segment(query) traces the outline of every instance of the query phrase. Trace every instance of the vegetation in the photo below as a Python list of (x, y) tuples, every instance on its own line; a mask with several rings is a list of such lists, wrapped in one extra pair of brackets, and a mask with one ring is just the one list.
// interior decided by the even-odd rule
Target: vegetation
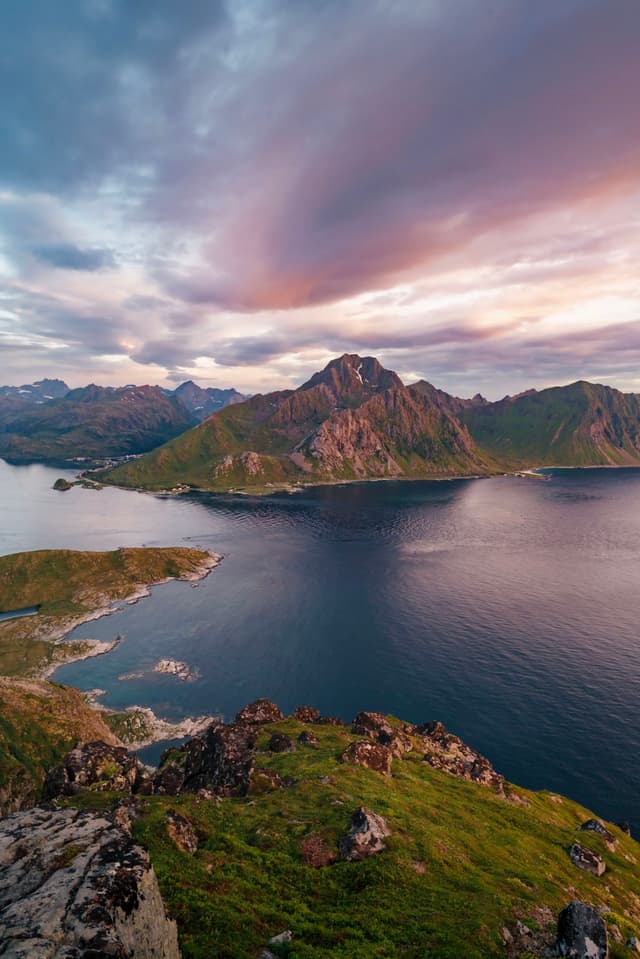
[(0, 816), (37, 801), (46, 771), (63, 757), (80, 740), (100, 739), (110, 743), (117, 743), (117, 739), (103, 722), (99, 713), (88, 706), (77, 690), (51, 683), (0, 677)]
[[(192, 796), (144, 798), (138, 802), (133, 834), (149, 850), (169, 912), (178, 921), (183, 959), (239, 959), (258, 954), (269, 938), (289, 928), (293, 933), (292, 943), (269, 947), (276, 955), (293, 959), (401, 957), (408, 959), (473, 959), (504, 955), (500, 929), (520, 919), (533, 929), (554, 928), (558, 912), (570, 899), (579, 898), (608, 909), (626, 939), (637, 933), (640, 923), (640, 879), (637, 868), (639, 845), (615, 826), (609, 826), (619, 845), (612, 853), (597, 834), (576, 831), (593, 814), (573, 802), (550, 794), (511, 789), (520, 802), (503, 800), (485, 786), (461, 780), (429, 767), (418, 750), (394, 762), (392, 778), (338, 761), (347, 742), (356, 738), (342, 727), (313, 726), (319, 746), (299, 746), (293, 754), (259, 754), (259, 764), (294, 782), (283, 789), (258, 789), (245, 798), (201, 801)], [(334, 862), (339, 837), (347, 831), (351, 814), (361, 804), (384, 816), (392, 830), (385, 852), (359, 863)], [(200, 841), (195, 856), (180, 850), (168, 835), (165, 814), (172, 809), (190, 820)], [(582, 872), (569, 861), (568, 848), (576, 838), (603, 855), (609, 868), (601, 879)], [(305, 726), (290, 719), (270, 726), (260, 739), (262, 751), (274, 730), (296, 737)], [(73, 801), (95, 809), (114, 802), (117, 797), (92, 794)], [(629, 952), (614, 943), (611, 956), (621, 957)]]
[(0, 610), (4, 612), (38, 606), (38, 614), (0, 622), (0, 676), (39, 676), (55, 663), (87, 653), (91, 648), (87, 643), (55, 643), (74, 625), (91, 617), (95, 611), (130, 596), (144, 587), (173, 578), (177, 579), (196, 578), (202, 575), (210, 558), (204, 551), (188, 548), (125, 548), (110, 552), (94, 552), (63, 550), (43, 550), (0, 557)]

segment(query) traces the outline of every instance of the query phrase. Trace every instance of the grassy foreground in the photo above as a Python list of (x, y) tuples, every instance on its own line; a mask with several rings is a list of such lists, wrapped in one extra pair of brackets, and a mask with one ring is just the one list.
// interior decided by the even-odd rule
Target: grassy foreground
[(217, 562), (212, 555), (197, 549), (173, 547), (169, 548), (124, 548), (109, 552), (95, 552), (64, 550), (43, 550), (0, 557), (0, 611), (6, 612), (33, 606), (40, 607), (36, 615), (0, 622), (0, 675), (31, 677), (44, 675), (60, 662), (91, 653), (91, 645), (87, 643), (56, 643), (74, 626), (95, 617), (96, 612), (108, 608), (111, 603), (144, 594), (147, 587), (172, 579), (199, 579)]
[[(455, 778), (430, 767), (417, 750), (394, 762), (392, 778), (338, 761), (347, 742), (357, 738), (341, 727), (312, 726), (321, 743), (316, 747), (299, 745), (294, 754), (270, 754), (265, 749), (274, 730), (296, 737), (305, 727), (292, 718), (269, 726), (261, 737), (259, 763), (295, 781), (285, 789), (256, 788), (245, 798), (197, 801), (192, 795), (138, 799), (134, 835), (149, 849), (168, 911), (178, 921), (183, 959), (244, 959), (258, 955), (270, 937), (290, 928), (293, 942), (269, 947), (275, 955), (292, 959), (398, 959), (473, 959), (505, 955), (500, 928), (514, 929), (517, 918), (552, 938), (559, 909), (576, 897), (606, 909), (608, 924), (616, 923), (626, 939), (640, 928), (640, 882), (637, 843), (615, 826), (610, 827), (618, 842), (616, 852), (608, 850), (601, 836), (577, 830), (593, 814), (573, 802), (547, 793), (513, 789), (519, 803), (499, 798), (490, 788)], [(362, 862), (317, 865), (347, 830), (351, 813), (361, 804), (384, 816), (392, 830), (385, 852)], [(177, 811), (191, 821), (200, 842), (196, 854), (181, 851), (167, 834), (166, 811)], [(572, 865), (567, 850), (576, 839), (605, 856), (608, 871), (598, 879)], [(92, 792), (75, 801), (94, 809), (110, 805), (116, 797)], [(625, 946), (612, 943), (611, 957), (630, 955)]]

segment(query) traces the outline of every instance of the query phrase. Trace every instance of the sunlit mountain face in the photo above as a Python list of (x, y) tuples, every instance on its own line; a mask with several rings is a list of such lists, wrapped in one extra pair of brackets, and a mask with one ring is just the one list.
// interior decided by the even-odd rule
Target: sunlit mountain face
[(4, 137), (0, 158), (0, 344), (4, 383), (27, 383), (51, 376), (75, 386), (155, 383), (172, 388), (192, 378), (199, 385), (255, 393), (296, 386), (340, 353), (374, 354), (409, 383), (423, 378), (456, 396), (481, 392), (489, 398), (584, 379), (639, 393), (640, 327), (637, 268), (640, 251), (640, 55), (640, 5), (634, 0), (486, 0), (292, 4), (270, 0), (127, 4), (125, 0), (5, 1), (0, 14), (0, 105)]

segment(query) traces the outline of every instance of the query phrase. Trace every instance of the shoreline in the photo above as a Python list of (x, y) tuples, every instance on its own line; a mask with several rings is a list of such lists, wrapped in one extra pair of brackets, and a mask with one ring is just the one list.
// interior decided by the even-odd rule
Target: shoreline
[(73, 641), (68, 638), (70, 633), (79, 626), (98, 620), (119, 611), (125, 605), (132, 605), (152, 595), (152, 588), (171, 582), (200, 582), (222, 563), (223, 556), (207, 550), (207, 557), (193, 572), (177, 577), (169, 577), (147, 584), (142, 584), (127, 596), (108, 606), (101, 606), (84, 615), (60, 623), (59, 627), (53, 627), (46, 640), (56, 648), (62, 648), (66, 642), (76, 642), (85, 644), (84, 648), (56, 662), (51, 663), (36, 672), (32, 678), (48, 681), (61, 666), (107, 654), (115, 649), (121, 641), (120, 635), (110, 642), (92, 639)]

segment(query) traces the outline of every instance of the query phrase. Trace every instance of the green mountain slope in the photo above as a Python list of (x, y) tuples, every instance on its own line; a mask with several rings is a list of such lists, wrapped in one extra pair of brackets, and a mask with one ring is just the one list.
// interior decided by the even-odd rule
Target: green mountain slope
[(538, 392), (533, 391), (495, 403), (473, 405), (461, 410), (460, 414), (478, 445), (494, 457), (510, 466), (640, 465), (640, 398), (634, 394), (624, 394), (610, 387), (580, 381), (565, 387), (555, 387)]

